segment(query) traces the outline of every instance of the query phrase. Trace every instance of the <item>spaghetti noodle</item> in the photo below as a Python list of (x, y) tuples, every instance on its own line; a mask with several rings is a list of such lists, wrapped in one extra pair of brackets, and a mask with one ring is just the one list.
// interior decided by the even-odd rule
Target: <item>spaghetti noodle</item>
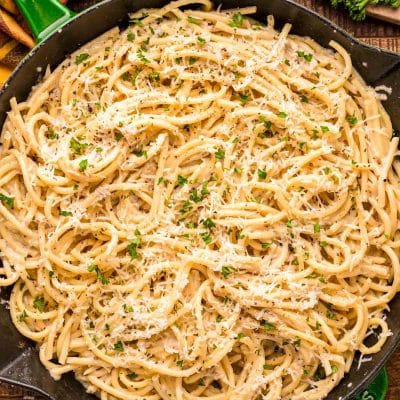
[[(254, 7), (213, 12), (209, 0), (197, 1), (203, 9), (180, 9), (193, 1), (181, 0), (159, 9), (141, 11), (131, 16), (131, 26), (121, 32), (116, 28), (80, 49), (35, 87), (27, 100), (18, 104), (14, 98), (1, 134), (0, 215), (1, 286), (14, 285), (10, 301), (12, 321), (22, 334), (38, 343), (41, 361), (56, 380), (71, 370), (86, 388), (103, 399), (227, 399), (308, 400), (324, 398), (350, 369), (356, 349), (364, 355), (379, 351), (390, 333), (383, 314), (399, 289), (399, 163), (395, 159), (399, 139), (392, 136), (391, 122), (374, 90), (366, 85), (352, 67), (350, 56), (338, 43), (331, 42), (332, 51), (307, 38), (289, 34), (290, 24), (276, 32), (271, 15), (264, 26), (244, 16), (256, 12)], [(363, 340), (376, 328), (381, 328), (376, 343), (368, 347)]]

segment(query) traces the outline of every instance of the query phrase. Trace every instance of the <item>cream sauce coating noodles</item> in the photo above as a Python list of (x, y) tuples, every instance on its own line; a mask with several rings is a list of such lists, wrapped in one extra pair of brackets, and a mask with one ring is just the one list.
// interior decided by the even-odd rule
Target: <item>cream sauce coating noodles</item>
[[(399, 162), (395, 160), (399, 139), (392, 137), (391, 123), (374, 90), (366, 85), (353, 68), (349, 54), (334, 41), (327, 50), (310, 39), (290, 34), (290, 24), (277, 32), (271, 15), (264, 26), (245, 16), (255, 12), (255, 7), (214, 12), (208, 0), (200, 0), (201, 8), (181, 9), (193, 1), (181, 0), (160, 9), (141, 11), (131, 16), (131, 25), (122, 33), (116, 28), (80, 49), (35, 87), (27, 100), (18, 104), (14, 98), (2, 132), (0, 154), (0, 216), (1, 286), (13, 286), (10, 304), (13, 323), (22, 334), (38, 343), (41, 361), (55, 379), (72, 370), (88, 391), (104, 400), (119, 399), (225, 399), (308, 400), (325, 398), (350, 368), (357, 349), (365, 356), (379, 351), (390, 333), (383, 314), (399, 288)], [(363, 340), (379, 327), (375, 345), (367, 346)]]

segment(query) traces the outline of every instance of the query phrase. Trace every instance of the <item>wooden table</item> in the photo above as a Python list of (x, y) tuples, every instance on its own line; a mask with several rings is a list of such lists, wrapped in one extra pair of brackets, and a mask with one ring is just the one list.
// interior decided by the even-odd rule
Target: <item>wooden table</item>
[[(296, 0), (300, 3), (308, 7), (329, 18), (354, 36), (370, 44), (397, 52), (400, 52), (400, 26), (397, 26), (371, 19), (361, 22), (353, 22), (343, 10), (337, 11), (329, 5), (329, 0)], [(389, 374), (389, 391), (386, 400), (400, 400), (400, 350), (394, 354), (388, 363), (387, 367)], [(42, 397), (33, 395), (25, 392), (18, 388), (0, 384), (0, 399), (15, 400), (43, 400)], [(83, 4), (95, 3), (95, 0), (75, 0), (70, 3), (75, 10), (81, 9)]]

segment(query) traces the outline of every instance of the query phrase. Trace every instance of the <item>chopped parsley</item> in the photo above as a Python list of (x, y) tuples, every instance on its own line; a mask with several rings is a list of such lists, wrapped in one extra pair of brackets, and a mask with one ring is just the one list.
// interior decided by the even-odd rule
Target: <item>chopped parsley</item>
[(239, 93), (240, 102), (244, 105), (248, 102), (249, 102), (251, 98), (251, 94), (249, 93), (247, 94)]
[(102, 284), (107, 284), (109, 283), (109, 279), (107, 279), (97, 265), (91, 264), (93, 265), (88, 266), (88, 269), (87, 267), (88, 272), (96, 272), (96, 277), (99, 282), (100, 280)]
[(84, 150), (89, 146), (89, 144), (80, 142), (76, 139), (73, 137), (70, 139), (69, 146), (73, 151), (73, 154), (76, 155), (81, 155)]
[[(302, 151), (306, 150), (305, 151), (309, 150), (308, 149), (308, 144), (305, 142), (301, 142), (300, 141), (299, 146)], [(305, 148), (305, 149), (302, 148), (306, 147)]]
[(130, 255), (132, 261), (133, 260), (139, 258), (139, 254), (138, 254), (137, 250), (141, 245), (142, 243), (140, 231), (136, 229), (135, 232), (136, 237), (130, 241), (129, 245), (127, 247), (128, 254)]
[(142, 150), (138, 150), (133, 152), (137, 157), (140, 157), (144, 156), (146, 159), (148, 156), (147, 151)]
[(197, 39), (200, 45), (203, 46), (206, 44), (206, 40), (205, 39), (201, 37), (197, 37)]
[(88, 58), (89, 58), (89, 54), (87, 53), (83, 53), (81, 54), (77, 56), (76, 56), (75, 60), (75, 64), (78, 65), (80, 64)]
[(125, 304), (124, 303), (123, 308), (126, 313), (133, 313), (134, 310), (132, 306), (128, 306)]
[(205, 228), (212, 229), (214, 226), (215, 228), (215, 223), (209, 218), (208, 218), (203, 221), (203, 225)]
[(326, 126), (322, 126), (320, 127), (322, 132), (325, 133), (331, 131), (328, 129), (330, 128)]
[(28, 316), (27, 312), (25, 311), (27, 310), (23, 310), (23, 312), (19, 315), (18, 320), (20, 322), (25, 322), (25, 321)]
[(195, 62), (196, 64), (197, 58), (192, 56), (190, 57), (189, 58), (189, 65), (193, 65)]
[(190, 201), (185, 201), (182, 206), (182, 207), (179, 211), (179, 213), (184, 214), (188, 212), (193, 209), (193, 206)]
[(186, 184), (188, 181), (188, 179), (180, 175), (178, 175), (177, 180), (178, 186), (182, 186)]
[(276, 328), (274, 324), (268, 322), (263, 320), (261, 323), (261, 325), (265, 330), (269, 331), (276, 330)]
[(314, 229), (314, 233), (320, 233), (320, 225), (319, 223), (315, 223), (313, 229)]
[(224, 279), (227, 279), (229, 274), (237, 272), (235, 271), (237, 270), (233, 267), (229, 265), (223, 265), (221, 269), (222, 277), (223, 275)]
[(12, 209), (14, 208), (14, 197), (9, 197), (5, 195), (0, 193), (0, 199), (1, 203)]
[(263, 124), (266, 129), (270, 129), (272, 125), (271, 121), (268, 121), (265, 116), (261, 116), (263, 115), (259, 116), (259, 121)]
[(201, 233), (200, 234), (200, 235), (205, 244), (207, 244), (211, 243), (212, 239), (212, 238), (209, 232), (203, 232)]
[(190, 23), (198, 25), (201, 22), (195, 18), (191, 16), (188, 16), (187, 21)]
[(221, 160), (225, 158), (225, 151), (221, 148), (220, 148), (215, 152), (215, 156), (217, 159), (221, 159)]
[(202, 196), (201, 192), (199, 192), (197, 188), (193, 188), (190, 193), (189, 198), (189, 199), (195, 203), (199, 203), (203, 200), (203, 196)]
[(332, 310), (328, 309), (326, 315), (328, 319), (335, 319), (336, 317), (336, 312), (335, 314)]
[(278, 117), (283, 119), (287, 118), (288, 115), (284, 112), (282, 111), (277, 114)]
[(46, 136), (49, 139), (54, 140), (59, 138), (57, 137), (59, 137), (57, 133), (56, 134), (53, 128), (49, 128), (47, 133)]
[(303, 58), (308, 62), (312, 61), (313, 55), (309, 53), (305, 53), (304, 51), (297, 51), (297, 53), (298, 57)]
[(127, 35), (127, 40), (131, 42), (133, 42), (135, 39), (135, 34), (133, 32), (129, 31)]
[(114, 350), (118, 352), (122, 352), (124, 349), (123, 343), (120, 341), (118, 341), (118, 342), (114, 344)]
[(144, 26), (142, 21), (139, 19), (134, 18), (136, 19), (132, 19), (128, 22), (131, 24), (138, 25), (136, 26), (142, 27)]
[(120, 132), (116, 132), (114, 136), (116, 141), (118, 142), (119, 141), (123, 138), (123, 134)]
[(137, 50), (136, 55), (137, 53), (137, 58), (141, 61), (146, 64), (151, 62), (150, 61), (150, 60), (146, 58), (144, 54), (143, 53), (143, 48), (142, 50), (141, 48)]
[(131, 379), (136, 379), (138, 376), (138, 374), (137, 374), (133, 372), (134, 373), (127, 374), (127, 377)]
[(314, 379), (317, 381), (319, 381), (326, 378), (326, 374), (325, 370), (321, 364), (319, 364), (315, 373), (314, 374)]
[(71, 216), (73, 215), (72, 212), (63, 210), (60, 210), (59, 213), (61, 216)]
[(88, 165), (88, 160), (86, 159), (82, 160), (81, 160), (79, 164), (79, 169), (82, 173), (83, 172), (87, 169)]
[(36, 297), (33, 302), (33, 304), (34, 308), (41, 312), (44, 310), (45, 302), (44, 298), (42, 297)]
[(313, 129), (312, 132), (312, 134), (311, 139), (315, 140), (319, 139), (318, 132), (318, 130), (317, 129)]
[(232, 18), (230, 22), (229, 21), (229, 26), (234, 27), (242, 27), (244, 19), (243, 15), (240, 13), (235, 13)]
[(238, 340), (241, 340), (245, 335), (241, 332), (236, 336), (237, 341)]
[(160, 81), (160, 74), (158, 72), (154, 72), (150, 74), (149, 77), (152, 80), (156, 81)]
[(261, 247), (265, 249), (270, 247), (272, 244), (272, 242), (262, 242), (261, 245)]
[(324, 167), (323, 170), (324, 174), (327, 175), (331, 173), (331, 169), (328, 167)]
[(183, 368), (183, 360), (178, 360), (177, 362), (176, 360), (176, 365), (182, 368)]
[(258, 169), (257, 174), (258, 172), (258, 177), (261, 179), (265, 180), (267, 176), (267, 172), (264, 170)]
[(352, 115), (348, 115), (347, 114), (346, 119), (350, 124), (352, 126), (356, 125), (358, 121), (354, 114)]
[(309, 98), (305, 95), (300, 95), (300, 98), (301, 102), (307, 103), (309, 102)]
[(268, 364), (264, 364), (263, 367), (264, 370), (273, 370), (274, 367), (272, 365)]

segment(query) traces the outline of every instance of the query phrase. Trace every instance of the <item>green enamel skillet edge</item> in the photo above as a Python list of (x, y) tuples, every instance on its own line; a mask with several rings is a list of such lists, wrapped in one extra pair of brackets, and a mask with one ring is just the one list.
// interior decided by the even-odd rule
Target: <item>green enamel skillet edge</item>
[(61, 27), (75, 16), (75, 13), (62, 4), (59, 0), (15, 0), (15, 2), (27, 21), (37, 43), (39, 43), (52, 33)]
[[(37, 43), (42, 41), (53, 32), (60, 28), (74, 17), (75, 13), (65, 6), (58, 0), (14, 0), (28, 23)], [(382, 369), (378, 375), (368, 388), (363, 391), (355, 400), (384, 400), (388, 387), (388, 377), (386, 369)]]

